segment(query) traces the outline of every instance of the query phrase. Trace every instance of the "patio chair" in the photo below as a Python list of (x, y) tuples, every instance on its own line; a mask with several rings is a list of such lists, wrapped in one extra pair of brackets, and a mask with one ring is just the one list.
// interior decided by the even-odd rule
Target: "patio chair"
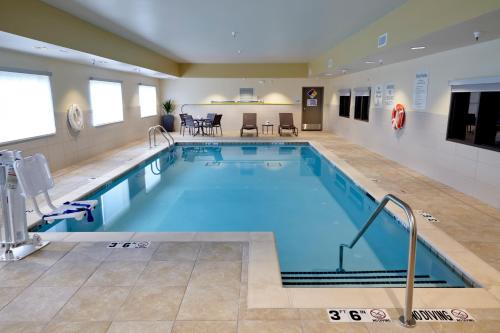
[(258, 136), (257, 116), (257, 114), (255, 113), (243, 113), (243, 124), (240, 131), (240, 136), (243, 136), (243, 131), (246, 130), (256, 130), (256, 135)]
[(294, 126), (293, 118), (293, 114), (291, 113), (279, 113), (279, 119), (280, 123), (278, 128), (278, 132), (281, 137), (283, 134), (283, 130), (291, 130), (294, 135), (298, 137), (298, 128)]
[(181, 113), (179, 114), (181, 122), (180, 125), (180, 133), (178, 134), (182, 134), (183, 132), (183, 130), (186, 124), (185, 122), (185, 118), (187, 114), (183, 113)]
[(185, 115), (185, 124), (183, 129), (182, 134), (184, 137), (185, 129), (185, 128), (189, 128), (188, 129), (189, 134), (194, 136), (198, 134), (199, 132), (199, 128), (200, 126), (198, 122), (194, 121), (193, 117), (190, 115)]
[[(220, 128), (220, 133), (221, 137), (223, 135), (222, 133), (221, 122), (222, 114), (216, 114), (215, 117), (211, 123), (210, 123), (209, 127), (211, 134), (212, 135), (216, 135), (214, 134), (219, 132), (218, 131)], [(214, 132), (215, 129), (215, 133)]]
[(216, 115), (216, 113), (207, 113), (206, 119), (209, 121), (213, 121)]

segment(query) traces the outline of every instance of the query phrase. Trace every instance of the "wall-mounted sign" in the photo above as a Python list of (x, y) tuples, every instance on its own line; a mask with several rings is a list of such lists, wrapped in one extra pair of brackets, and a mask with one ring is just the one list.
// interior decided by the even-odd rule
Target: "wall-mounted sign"
[(427, 101), (428, 89), (428, 81), (429, 77), (427, 72), (417, 72), (415, 77), (413, 95), (413, 108), (416, 110), (425, 110)]
[(386, 84), (384, 88), (384, 93), (383, 104), (386, 108), (390, 108), (391, 110), (394, 106), (395, 90), (395, 84), (391, 83), (390, 84)]
[(374, 88), (374, 95), (373, 93), (374, 99), (374, 107), (377, 108), (382, 108), (383, 98), (383, 86), (381, 85), (376, 85)]
[(309, 106), (313, 107), (317, 106), (317, 99), (307, 99), (307, 104), (308, 108)]
[(334, 323), (357, 322), (392, 322), (386, 309), (348, 309), (340, 308), (338, 309), (327, 309), (327, 314), (330, 322)]
[(318, 93), (314, 88), (311, 89), (307, 91), (307, 96), (312, 99), (317, 98), (315, 97), (319, 94)]

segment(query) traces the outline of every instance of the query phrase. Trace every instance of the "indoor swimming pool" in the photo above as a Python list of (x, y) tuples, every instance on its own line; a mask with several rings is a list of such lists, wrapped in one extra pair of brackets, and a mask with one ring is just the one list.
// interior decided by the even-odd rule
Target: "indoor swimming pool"
[[(192, 144), (182, 143), (153, 157), (86, 197), (98, 200), (99, 204), (93, 214), (94, 222), (65, 220), (56, 224), (36, 226), (32, 231), (45, 232), (274, 232), (284, 287), (401, 287), (405, 285), (408, 250), (408, 232), (398, 220), (387, 211), (380, 214), (355, 247), (344, 251), (344, 272), (339, 274), (339, 244), (350, 242), (378, 205), (373, 198), (307, 143), (226, 143)], [(417, 253), (415, 287), (470, 287), (463, 275), (446, 263), (443, 257), (420, 240), (417, 245)]]

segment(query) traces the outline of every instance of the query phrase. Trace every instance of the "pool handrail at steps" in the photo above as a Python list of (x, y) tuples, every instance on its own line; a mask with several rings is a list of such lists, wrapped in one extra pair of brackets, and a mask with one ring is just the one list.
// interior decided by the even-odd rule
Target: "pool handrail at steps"
[(175, 144), (175, 141), (171, 134), (162, 126), (160, 125), (156, 125), (149, 128), (148, 131), (149, 147), (152, 148), (153, 146), (157, 146), (156, 139), (156, 133), (158, 132), (167, 140), (169, 147)]
[(407, 217), (410, 241), (409, 244), (407, 273), (404, 314), (400, 318), (400, 323), (405, 327), (414, 327), (416, 324), (415, 320), (412, 315), (413, 293), (414, 286), (416, 253), (417, 231), (416, 221), (411, 207), (405, 202), (392, 194), (386, 194), (376, 209), (362, 228), (354, 238), (350, 244), (341, 244), (339, 247), (339, 267), (336, 271), (340, 272), (344, 271), (343, 266), (343, 251), (345, 247), (352, 249), (361, 237), (372, 224), (375, 219), (388, 203), (390, 201), (400, 207), (405, 213)]

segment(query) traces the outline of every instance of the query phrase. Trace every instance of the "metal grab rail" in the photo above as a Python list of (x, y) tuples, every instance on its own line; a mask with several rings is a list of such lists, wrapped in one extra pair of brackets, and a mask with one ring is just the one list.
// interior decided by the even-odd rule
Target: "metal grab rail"
[(153, 126), (148, 129), (149, 147), (152, 148), (153, 146), (157, 146), (156, 139), (156, 133), (159, 132), (167, 141), (169, 146), (173, 145), (175, 142), (174, 138), (172, 136), (163, 126), (159, 125), (154, 125), (156, 126)]
[(339, 265), (338, 272), (343, 272), (343, 251), (344, 247), (352, 249), (361, 237), (371, 225), (375, 219), (385, 206), (390, 201), (402, 208), (406, 215), (408, 222), (409, 234), (410, 240), (409, 244), (406, 289), (404, 314), (400, 318), (400, 323), (405, 327), (414, 327), (416, 324), (415, 320), (412, 315), (413, 294), (415, 269), (417, 232), (417, 226), (413, 212), (410, 206), (400, 199), (391, 194), (387, 194), (380, 203), (363, 227), (358, 233), (350, 244), (341, 244), (339, 247)]

